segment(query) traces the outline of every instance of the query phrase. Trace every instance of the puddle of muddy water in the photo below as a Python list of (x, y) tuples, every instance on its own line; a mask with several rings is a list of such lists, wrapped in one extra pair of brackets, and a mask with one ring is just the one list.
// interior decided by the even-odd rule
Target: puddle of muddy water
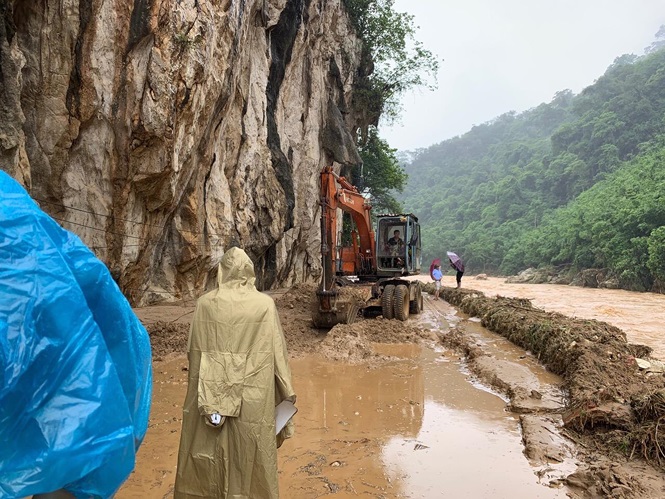
[(336, 364), (312, 357), (291, 362), (299, 400), (299, 425), (305, 425), (304, 432), (294, 438), (280, 456), (280, 488), (287, 497), (313, 497), (327, 490), (388, 497), (565, 497), (565, 493), (539, 484), (535, 471), (524, 455), (518, 417), (506, 411), (506, 402), (490, 390), (474, 385), (461, 370), (461, 363), (455, 356), (416, 345), (375, 344), (378, 353), (400, 359), (373, 367)]
[(552, 497), (566, 497), (563, 491), (548, 488), (538, 483), (538, 479), (523, 453), (518, 418), (505, 411), (505, 402), (490, 391), (474, 386), (460, 370), (458, 362), (437, 362), (441, 354), (424, 348), (418, 361), (422, 366), (424, 393), (424, 410), (419, 432), (415, 438), (403, 435), (394, 435), (384, 445), (382, 457), (385, 466), (402, 484), (403, 492), (409, 497), (509, 497), (513, 498)]
[[(531, 466), (524, 455), (518, 416), (506, 411), (506, 400), (478, 382), (465, 369), (465, 363), (453, 353), (412, 344), (373, 344), (377, 352), (392, 359), (386, 362), (352, 365), (311, 356), (290, 360), (299, 411), (295, 418), (296, 434), (279, 449), (279, 484), (282, 497), (299, 499), (324, 496), (393, 498), (410, 497), (565, 497), (564, 491), (549, 488), (539, 482), (536, 473), (544, 470)], [(136, 470), (116, 498), (172, 497), (181, 420), (181, 407), (187, 384), (186, 357), (155, 363), (153, 402), (150, 429), (139, 452)], [(437, 302), (438, 313), (430, 309), (420, 317), (432, 330), (446, 331), (449, 324), (466, 320), (443, 302)], [(483, 336), (480, 324), (468, 324), (478, 341), (497, 349), (493, 353), (501, 358), (523, 360), (524, 351), (512, 350), (493, 335)], [(536, 378), (545, 383), (547, 375), (534, 369)]]

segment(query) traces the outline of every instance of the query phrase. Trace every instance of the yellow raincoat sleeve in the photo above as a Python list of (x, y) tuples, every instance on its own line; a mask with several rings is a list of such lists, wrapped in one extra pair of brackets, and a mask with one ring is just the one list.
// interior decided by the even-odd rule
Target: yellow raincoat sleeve
[(203, 416), (217, 413), (223, 416), (237, 417), (240, 413), (244, 382), (244, 378), (247, 355), (243, 353), (213, 352), (201, 352), (198, 385), (198, 404), (199, 414)]
[[(198, 368), (197, 399), (198, 411), (201, 416), (217, 413), (223, 416), (238, 417), (241, 406), (247, 354), (221, 351), (207, 351), (206, 347), (202, 348), (200, 334), (191, 334), (194, 327), (201, 329), (202, 325), (209, 322), (205, 320), (199, 321), (200, 317), (205, 317), (205, 311), (199, 308), (201, 304), (197, 304), (188, 342), (188, 352), (190, 359)], [(205, 336), (211, 337), (214, 333), (213, 328), (203, 327)], [(194, 337), (194, 345), (191, 344)]]

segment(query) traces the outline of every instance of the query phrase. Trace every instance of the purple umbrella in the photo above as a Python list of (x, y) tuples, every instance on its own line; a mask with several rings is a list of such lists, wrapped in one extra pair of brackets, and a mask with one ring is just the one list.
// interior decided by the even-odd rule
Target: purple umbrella
[(447, 251), (447, 255), (453, 267), (460, 272), (464, 272), (464, 265), (461, 259), (456, 253)]

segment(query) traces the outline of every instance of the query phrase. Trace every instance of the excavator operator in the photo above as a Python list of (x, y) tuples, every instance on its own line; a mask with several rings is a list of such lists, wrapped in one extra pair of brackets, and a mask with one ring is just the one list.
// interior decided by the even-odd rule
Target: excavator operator
[(403, 250), (404, 245), (404, 241), (401, 239), (399, 230), (395, 230), (392, 237), (388, 239), (387, 243), (389, 250), (390, 254), (393, 258), (392, 257), (391, 267), (397, 267), (402, 265), (402, 259), (398, 258)]

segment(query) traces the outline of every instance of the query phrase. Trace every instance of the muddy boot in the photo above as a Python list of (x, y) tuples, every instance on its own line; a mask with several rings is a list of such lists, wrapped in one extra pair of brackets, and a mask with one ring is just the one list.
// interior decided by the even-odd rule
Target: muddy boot
[(457, 283), (457, 286), (456, 286), (458, 289), (461, 288), (461, 283)]

